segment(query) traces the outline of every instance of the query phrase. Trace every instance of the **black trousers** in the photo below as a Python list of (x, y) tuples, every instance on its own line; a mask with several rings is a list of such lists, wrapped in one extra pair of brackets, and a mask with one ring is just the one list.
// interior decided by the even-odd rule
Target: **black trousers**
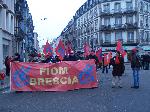
[(103, 66), (102, 73), (104, 73), (106, 69), (106, 74), (107, 72), (108, 74), (108, 70), (107, 66)]

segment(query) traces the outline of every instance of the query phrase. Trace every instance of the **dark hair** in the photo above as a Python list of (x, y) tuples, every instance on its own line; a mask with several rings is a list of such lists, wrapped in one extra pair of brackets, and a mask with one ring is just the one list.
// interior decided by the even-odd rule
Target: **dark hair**
[(120, 52), (121, 51), (117, 51), (115, 52), (119, 54), (120, 57)]

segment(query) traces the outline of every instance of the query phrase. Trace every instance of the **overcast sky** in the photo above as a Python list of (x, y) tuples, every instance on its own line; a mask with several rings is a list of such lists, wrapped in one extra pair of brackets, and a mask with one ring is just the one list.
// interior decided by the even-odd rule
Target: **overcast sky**
[[(34, 27), (35, 25), (35, 30), (39, 35), (39, 41), (41, 42), (40, 45), (46, 43), (44, 42), (48, 39), (50, 41), (54, 38), (58, 37), (59, 36), (61, 32), (72, 18), (75, 14), (75, 13), (80, 7), (80, 6), (86, 2), (86, 0), (27, 0), (28, 2), (29, 8), (31, 13), (33, 17)], [(48, 18), (45, 20), (40, 20), (44, 18)]]

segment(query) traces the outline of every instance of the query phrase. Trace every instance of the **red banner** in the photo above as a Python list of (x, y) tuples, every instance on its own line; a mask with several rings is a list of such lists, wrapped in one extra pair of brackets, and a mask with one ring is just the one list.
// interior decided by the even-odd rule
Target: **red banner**
[(11, 90), (14, 91), (64, 91), (77, 89), (84, 88), (88, 88), (97, 87), (98, 84), (96, 74), (96, 66), (94, 60), (84, 60), (82, 61), (66, 61), (54, 64), (46, 63), (48, 64), (40, 63), (32, 63), (16, 62), (12, 62), (11, 65)]

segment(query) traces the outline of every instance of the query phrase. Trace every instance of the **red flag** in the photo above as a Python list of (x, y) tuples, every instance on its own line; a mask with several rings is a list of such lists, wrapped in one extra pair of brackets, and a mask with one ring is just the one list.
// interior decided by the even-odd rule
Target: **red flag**
[(120, 52), (123, 57), (127, 54), (126, 53), (123, 48), (122, 44), (120, 40), (118, 40), (116, 50)]
[(71, 42), (69, 41), (66, 47), (66, 55), (70, 54), (72, 50)]
[(105, 53), (104, 56), (104, 66), (107, 66), (109, 64), (108, 59), (108, 54)]
[(57, 55), (58, 55), (60, 60), (64, 60), (63, 59), (65, 55), (65, 47), (62, 41), (60, 40), (58, 45), (55, 50)]
[(51, 56), (53, 55), (53, 49), (49, 43), (47, 39), (46, 45), (44, 47), (43, 52), (45, 55), (48, 54)]
[(96, 53), (96, 55), (100, 63), (102, 60), (102, 48), (100, 48)]
[(112, 52), (109, 52), (108, 55), (108, 62), (109, 64), (112, 57)]
[(84, 46), (84, 55), (87, 56), (90, 54), (90, 47), (88, 43), (85, 43)]

